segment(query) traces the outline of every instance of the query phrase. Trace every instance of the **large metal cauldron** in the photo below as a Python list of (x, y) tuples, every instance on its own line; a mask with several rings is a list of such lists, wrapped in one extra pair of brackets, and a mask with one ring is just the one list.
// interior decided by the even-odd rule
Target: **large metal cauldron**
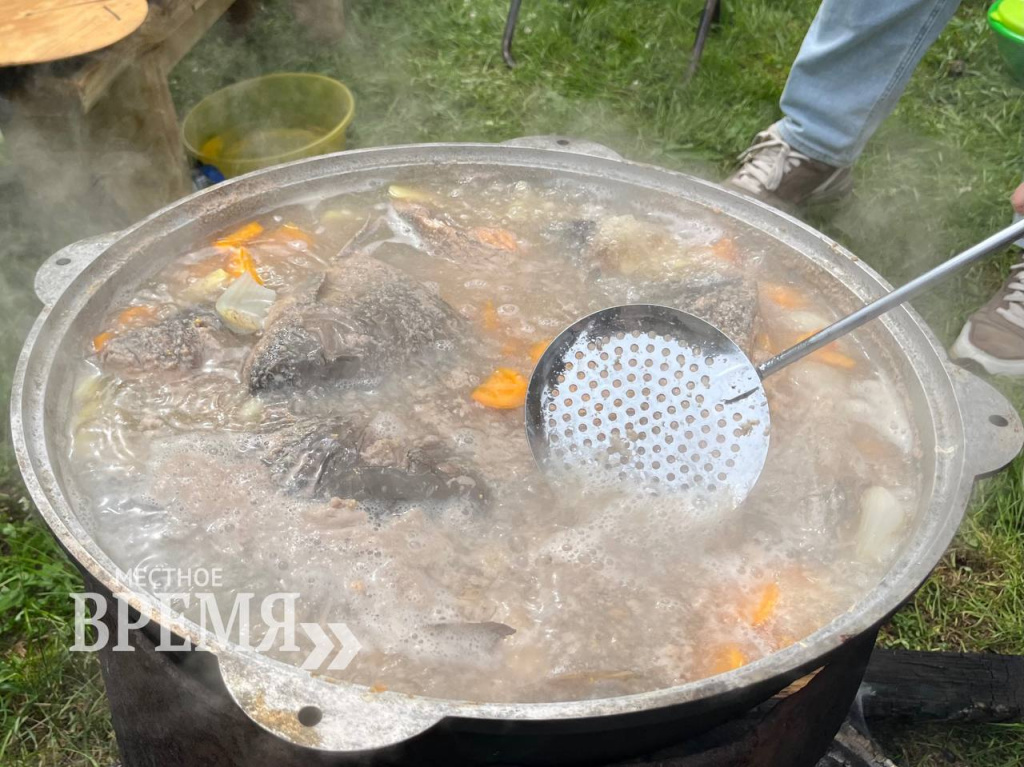
[[(73, 246), (51, 257), (37, 273), (37, 291), (45, 306), (27, 340), (15, 377), (12, 401), (14, 441), (27, 486), (47, 523), (73, 558), (100, 584), (178, 635), (209, 646), (223, 684), (244, 714), (287, 744), (336, 753), (338, 761), (386, 758), (401, 751), (400, 743), (438, 736), (452, 744), (450, 753), (508, 762), (611, 758), (709, 726), (763, 700), (840, 653), (856, 638), (870, 633), (912, 594), (939, 560), (960, 523), (976, 477), (1002, 467), (1018, 453), (1022, 440), (1021, 422), (1011, 405), (987, 383), (952, 365), (930, 331), (911, 309), (904, 307), (859, 332), (878, 360), (902, 382), (921, 441), (922, 501), (900, 554), (881, 582), (848, 611), (795, 645), (727, 674), (668, 689), (610, 699), (534, 704), (493, 704), (420, 698), (337, 683), (201, 635), (199, 626), (170, 612), (153, 595), (129, 589), (116, 579), (114, 564), (92, 539), (70, 482), (66, 429), (72, 382), (71, 365), (112, 300), (158, 270), (165, 262), (226, 226), (289, 203), (384, 183), (414, 168), (451, 165), (518, 168), (619, 187), (624, 195), (645, 190), (684, 198), (751, 225), (791, 249), (794, 258), (811, 264), (839, 309), (849, 309), (888, 288), (878, 275), (843, 248), (802, 223), (771, 208), (699, 179), (621, 160), (612, 153), (553, 138), (502, 145), (427, 145), (361, 150), (298, 162), (251, 174), (190, 196), (117, 235)], [(322, 710), (322, 720), (314, 726), (299, 725), (296, 712), (309, 705)]]

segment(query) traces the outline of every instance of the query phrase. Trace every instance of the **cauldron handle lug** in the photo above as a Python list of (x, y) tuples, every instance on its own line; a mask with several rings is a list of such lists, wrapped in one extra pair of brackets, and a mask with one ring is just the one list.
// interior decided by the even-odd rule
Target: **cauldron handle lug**
[(521, 137), (501, 142), (500, 146), (518, 147), (532, 149), (540, 149), (567, 152), (620, 161), (625, 160), (621, 155), (608, 147), (598, 143), (569, 136), (552, 135)]
[(1009, 464), (1020, 452), (1024, 443), (1024, 430), (1019, 415), (1013, 405), (994, 387), (976, 375), (956, 365), (949, 365), (949, 372), (956, 391), (965, 431), (965, 462), (970, 475), (977, 477), (994, 473)]
[(297, 745), (337, 752), (363, 752), (392, 747), (420, 734), (437, 724), (445, 717), (442, 702), (385, 691), (376, 692), (366, 687), (311, 673), (293, 665), (272, 659), (253, 651), (223, 651), (218, 653), (221, 676), (232, 698), (253, 722), (278, 737)]
[(65, 247), (50, 256), (39, 268), (35, 276), (34, 289), (37, 296), (46, 306), (52, 305), (81, 272), (124, 233), (120, 231), (115, 231), (80, 240)]

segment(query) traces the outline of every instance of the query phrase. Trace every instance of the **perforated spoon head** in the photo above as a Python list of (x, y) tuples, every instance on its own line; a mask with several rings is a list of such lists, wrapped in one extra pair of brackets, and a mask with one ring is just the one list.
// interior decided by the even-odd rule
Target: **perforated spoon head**
[(561, 332), (542, 355), (529, 382), (526, 406), (526, 432), (537, 463), (548, 474), (572, 476), (587, 486), (646, 496), (683, 495), (694, 511), (738, 506), (750, 492), (763, 469), (769, 445), (771, 415), (757, 368), (730, 338), (710, 324), (688, 313), (659, 305), (629, 305), (603, 309), (581, 319)]

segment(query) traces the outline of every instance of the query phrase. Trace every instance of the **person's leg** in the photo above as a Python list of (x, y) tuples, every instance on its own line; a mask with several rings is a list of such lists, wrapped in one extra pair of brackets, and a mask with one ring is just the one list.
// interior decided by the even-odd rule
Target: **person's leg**
[(824, 0), (803, 42), (788, 79), (780, 104), (785, 117), (776, 127), (784, 140), (802, 154), (836, 168), (853, 164), (876, 129), (893, 110), (918, 62), (957, 10), (959, 0)]
[[(980, 309), (971, 315), (951, 348), (951, 357), (960, 362), (969, 360), (985, 369), (990, 374), (1024, 377), (1024, 253), (1018, 262), (1011, 267), (1010, 275), (999, 292)], [(1010, 201), (1017, 216), (1024, 216), (1024, 182), (1014, 192)]]
[(749, 148), (740, 156), (741, 165), (725, 182), (728, 186), (773, 204), (792, 208), (839, 200), (853, 189), (851, 167), (876, 129), (894, 107), (919, 60), (954, 13), (961, 0), (823, 0), (790, 73), (780, 104), (785, 117), (757, 135)]

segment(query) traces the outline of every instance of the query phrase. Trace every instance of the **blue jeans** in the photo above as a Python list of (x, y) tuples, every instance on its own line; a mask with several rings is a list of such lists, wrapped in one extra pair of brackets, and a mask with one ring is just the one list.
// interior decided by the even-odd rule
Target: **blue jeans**
[(812, 158), (837, 167), (849, 166), (853, 164), (876, 129), (894, 108), (917, 64), (954, 14), (961, 0), (824, 0), (805, 38), (789, 76), (781, 101), (781, 107), (785, 116), (779, 124), (780, 135), (794, 148)]

